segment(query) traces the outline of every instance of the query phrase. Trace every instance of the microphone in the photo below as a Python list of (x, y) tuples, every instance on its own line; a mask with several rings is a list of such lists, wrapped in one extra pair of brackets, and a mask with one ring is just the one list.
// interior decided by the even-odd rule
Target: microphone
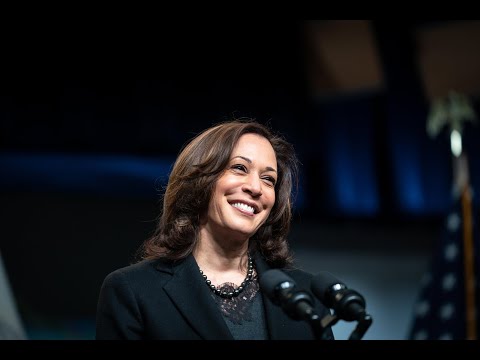
[(263, 273), (259, 280), (260, 287), (270, 300), (276, 305), (280, 306), (286, 313), (289, 317), (295, 320), (304, 320), (311, 321), (312, 315), (319, 317), (315, 313), (313, 307), (313, 300), (310, 294), (304, 291), (296, 290), (296, 284), (292, 278), (280, 270), (276, 269), (271, 269)]
[(367, 317), (370, 322), (370, 317), (365, 311), (366, 303), (364, 297), (354, 290), (347, 288), (347, 286), (328, 272), (322, 272), (312, 278), (311, 289), (315, 296), (326, 306), (333, 309), (339, 318), (348, 321), (354, 321), (352, 320), (362, 321)]

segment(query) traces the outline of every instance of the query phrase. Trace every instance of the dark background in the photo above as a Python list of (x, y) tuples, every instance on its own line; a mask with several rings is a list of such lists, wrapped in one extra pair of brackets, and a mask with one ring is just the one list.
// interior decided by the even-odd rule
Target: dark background
[[(367, 21), (381, 76), (381, 83), (352, 89), (330, 86), (312, 88), (311, 52), (307, 22), (179, 22), (160, 25), (147, 33), (107, 31), (93, 35), (78, 31), (61, 38), (31, 33), (21, 41), (9, 43), (0, 89), (1, 229), (0, 249), (21, 319), (30, 338), (92, 338), (97, 295), (104, 277), (112, 270), (128, 264), (139, 245), (153, 231), (159, 210), (159, 193), (167, 178), (169, 168), (183, 145), (201, 130), (215, 123), (234, 118), (250, 117), (272, 126), (294, 144), (302, 163), (300, 189), (296, 204), (292, 246), (300, 255), (306, 248), (343, 255), (376, 254), (411, 259), (418, 255), (417, 272), (411, 276), (413, 290), (451, 202), (452, 169), (447, 130), (434, 139), (428, 138), (425, 128), (430, 105), (419, 65), (416, 33), (422, 29), (447, 28), (458, 21), (407, 21), (401, 22)], [(478, 127), (470, 126), (465, 129), (464, 147), (469, 155), (472, 185), (480, 189), (480, 166), (475, 157), (479, 152), (480, 136)], [(478, 113), (479, 101), (476, 93), (469, 94)], [(355, 65), (355, 50), (346, 64)], [(479, 72), (471, 68), (473, 77)]]

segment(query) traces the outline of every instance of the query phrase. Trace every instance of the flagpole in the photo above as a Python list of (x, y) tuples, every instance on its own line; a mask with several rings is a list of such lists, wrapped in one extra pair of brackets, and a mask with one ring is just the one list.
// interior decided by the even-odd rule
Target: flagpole
[(477, 340), (476, 305), (474, 258), (473, 225), (472, 218), (472, 196), (468, 178), (468, 164), (466, 156), (463, 153), (460, 158), (456, 158), (457, 164), (457, 172), (463, 172), (464, 179), (463, 184), (460, 184), (463, 221), (464, 269), (465, 292), (466, 318), (466, 340)]
[(467, 121), (476, 122), (476, 115), (468, 98), (464, 95), (451, 91), (446, 99), (437, 99), (433, 104), (427, 122), (427, 132), (432, 137), (436, 136), (445, 125), (449, 125), (450, 129), (450, 140), (451, 150), (453, 157), (454, 179), (453, 188), (455, 198), (461, 197), (463, 225), (463, 240), (465, 308), (466, 334), (466, 340), (477, 340), (477, 331), (475, 282), (474, 257), (475, 247), (473, 239), (472, 200), (472, 192), (469, 179), (469, 170), (467, 157), (462, 148), (462, 131), (464, 123)]

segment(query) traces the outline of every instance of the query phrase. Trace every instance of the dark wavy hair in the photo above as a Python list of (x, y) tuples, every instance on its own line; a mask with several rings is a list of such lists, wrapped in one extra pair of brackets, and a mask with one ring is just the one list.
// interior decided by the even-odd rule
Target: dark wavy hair
[(252, 133), (262, 136), (270, 142), (276, 154), (278, 178), (275, 188), (276, 201), (266, 221), (250, 239), (249, 246), (250, 250), (259, 251), (270, 265), (276, 267), (291, 265), (292, 259), (287, 240), (292, 216), (293, 190), (297, 188), (298, 161), (293, 146), (280, 135), (273, 133), (270, 128), (253, 120), (235, 120), (218, 124), (202, 132), (190, 141), (179, 154), (171, 172), (163, 199), (163, 209), (154, 233), (141, 246), (139, 255), (141, 259), (153, 259), (162, 258), (172, 260), (178, 260), (186, 257), (193, 251), (199, 238), (200, 220), (207, 210), (216, 182), (227, 168), (233, 149), (242, 135)]

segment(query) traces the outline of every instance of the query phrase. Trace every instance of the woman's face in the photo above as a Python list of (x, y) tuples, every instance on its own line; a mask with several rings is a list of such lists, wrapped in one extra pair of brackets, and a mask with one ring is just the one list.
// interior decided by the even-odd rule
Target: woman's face
[(275, 202), (275, 183), (277, 179), (277, 163), (275, 153), (268, 139), (256, 134), (244, 134), (240, 138), (233, 151), (227, 168), (217, 181), (209, 205), (205, 229), (215, 237), (220, 236), (231, 237), (239, 236), (243, 239), (251, 237), (267, 219)]

